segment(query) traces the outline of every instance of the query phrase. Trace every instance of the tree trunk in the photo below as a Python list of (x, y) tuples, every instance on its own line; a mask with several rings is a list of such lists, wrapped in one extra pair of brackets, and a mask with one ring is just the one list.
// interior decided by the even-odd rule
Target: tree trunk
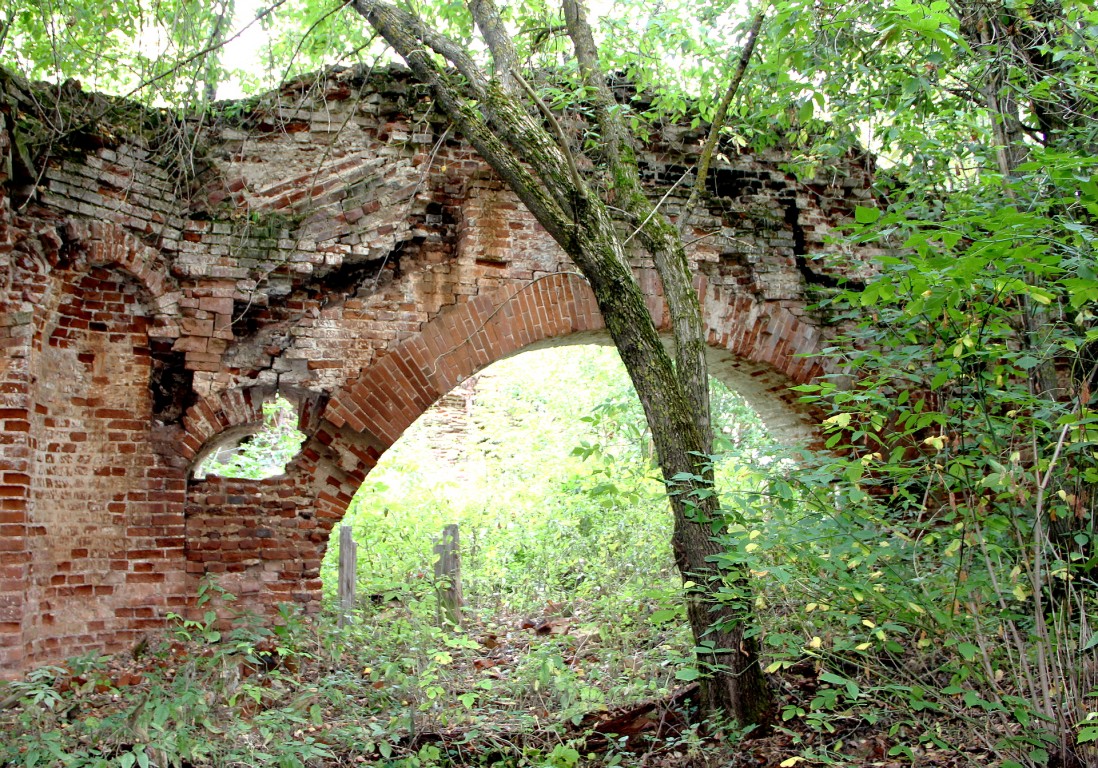
[[(532, 98), (547, 121), (555, 120), (531, 89), (521, 93), (525, 81), (514, 68), (515, 53), (492, 0), (473, 0), (469, 7), (493, 56), (496, 72), (490, 80), (456, 43), (423, 26), (418, 18), (381, 0), (355, 0), (354, 7), (379, 31), (421, 80), (431, 87), (438, 105), (530, 210), (588, 279), (607, 327), (633, 383), (651, 429), (674, 515), (673, 550), (687, 588), (687, 612), (696, 645), (711, 643), (716, 652), (700, 662), (713, 672), (702, 680), (703, 715), (723, 714), (743, 725), (763, 723), (772, 710), (772, 697), (759, 663), (755, 639), (744, 637), (754, 604), (746, 571), (721, 568), (713, 524), (721, 513), (713, 491), (710, 452), (709, 399), (700, 308), (681, 238), (663, 215), (654, 210), (643, 191), (629, 138), (598, 66), (592, 35), (577, 0), (564, 0), (565, 15), (583, 75), (594, 92), (593, 100), (608, 159), (610, 181), (628, 214), (642, 224), (637, 233), (655, 261), (671, 312), (677, 367), (662, 344), (608, 208), (578, 175), (565, 135), (554, 135), (533, 119), (519, 98)], [(424, 51), (424, 46), (443, 56), (459, 71), (460, 80), (443, 71)], [(694, 477), (683, 483), (675, 477)]]
[[(700, 457), (709, 454), (709, 445), (677, 381), (674, 368), (658, 336), (631, 272), (613, 276), (614, 269), (593, 268), (591, 254), (620, 252), (620, 244), (603, 205), (590, 207), (579, 220), (581, 235), (573, 257), (588, 276), (605, 321), (639, 397), (651, 429), (674, 517), (673, 550), (677, 567), (688, 586), (686, 593), (687, 614), (696, 647), (708, 642), (718, 652), (698, 660), (714, 672), (701, 678), (702, 709), (705, 714), (724, 713), (742, 725), (765, 723), (773, 708), (773, 698), (759, 663), (757, 643), (753, 637), (743, 637), (753, 612), (753, 595), (747, 572), (721, 569), (718, 558), (723, 550), (714, 538), (712, 521), (722, 518), (717, 496), (691, 497), (691, 490), (712, 490), (712, 470)], [(674, 481), (683, 474), (701, 477), (701, 481)], [(604, 264), (624, 263), (622, 259), (603, 259)], [(718, 594), (733, 598), (718, 603)]]

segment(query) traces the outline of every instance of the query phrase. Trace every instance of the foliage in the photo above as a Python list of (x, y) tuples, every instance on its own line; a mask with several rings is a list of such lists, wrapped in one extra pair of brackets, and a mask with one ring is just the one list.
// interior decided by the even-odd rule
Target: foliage
[(305, 436), (297, 427), (297, 415), (294, 404), (280, 396), (262, 405), (263, 423), (255, 432), (238, 443), (222, 446), (203, 460), (196, 472), (199, 476), (212, 475), (234, 478), (262, 479), (282, 474), (287, 464), (297, 456)]
[[(0, 746), (0, 763), (13, 766), (56, 765), (86, 767), (99, 766), (266, 765), (292, 768), (333, 754), (312, 735), (290, 734), (312, 724), (310, 693), (289, 687), (295, 669), (310, 659), (306, 626), (289, 607), (273, 629), (263, 625), (256, 617), (238, 614), (232, 619), (219, 619), (217, 611), (207, 610), (201, 619), (174, 618), (176, 622), (171, 638), (137, 647), (128, 662), (92, 655), (71, 659), (62, 667), (44, 667), (13, 687), (21, 697), (21, 709), (5, 722), (5, 740)], [(216, 593), (220, 604), (231, 604), (233, 596), (207, 583), (199, 595), (199, 607)]]
[[(195, 3), (178, 0), (139, 1), (107, 5), (101, 4), (31, 2), (10, 4), (0, 20), (0, 64), (11, 66), (32, 78), (61, 82), (79, 77), (92, 90), (124, 95), (135, 95), (175, 106), (191, 105), (204, 92), (215, 88), (221, 72), (219, 53), (233, 15), (233, 0), (216, 0)], [(156, 84), (155, 90), (145, 90), (146, 84)]]
[[(826, 352), (833, 375), (801, 389), (806, 399), (825, 410), (826, 453), (778, 461), (766, 450), (719, 460), (725, 515), (711, 521), (728, 566), (750, 574), (766, 619), (756, 629), (774, 673), (812, 669), (814, 695), (783, 707), (779, 717), (820, 734), (798, 757), (826, 763), (850, 760), (837, 733), (854, 721), (887, 724), (894, 758), (977, 734), (1004, 765), (1069, 763), (1098, 737), (1093, 690), (1093, 568), (1095, 324), (1098, 108), (1098, 16), (1089, 2), (1025, 0), (998, 3), (825, 0), (775, 2), (723, 147), (790, 150), (789, 169), (809, 183), (829, 174), (832, 158), (870, 148), (882, 168), (875, 197), (851, 206), (849, 239), (881, 248), (873, 279), (835, 291), (818, 308), (842, 330)], [(627, 549), (634, 541), (666, 535), (649, 469), (650, 449), (633, 405), (614, 397), (600, 405), (572, 386), (585, 433), (562, 427), (537, 439), (579, 445), (577, 454), (537, 465), (532, 450), (506, 451), (488, 442), (466, 471), (475, 478), (463, 493), (452, 483), (428, 484), (413, 458), (394, 459), (404, 472), (377, 469), (350, 517), (372, 565), (361, 586), (365, 594), (400, 598), (411, 619), (393, 624), (396, 687), (413, 687), (418, 712), (442, 666), (424, 649), (445, 637), (429, 628), (429, 586), (410, 576), (427, 572), (428, 539), (442, 523), (458, 520), (476, 532), (468, 590), (481, 609), (531, 611), (552, 600), (590, 617), (618, 616), (619, 643), (637, 642), (618, 597), (650, 607), (648, 630), (678, 621), (682, 606), (669, 596), (668, 553)], [(655, 120), (706, 120), (738, 46), (736, 9), (727, 4), (667, 2), (598, 19), (604, 62), (647, 90), (649, 100), (620, 108), (641, 138)], [(164, 71), (120, 31), (185, 7), (130, 5), (97, 15), (73, 5), (79, 24), (22, 9), (9, 11), (0, 56), (28, 73), (58, 79), (87, 72), (96, 87), (123, 90)], [(308, 3), (285, 4), (286, 13), (263, 22), (276, 32), (263, 78), (347, 57), (373, 56), (370, 39), (346, 14)], [(591, 112), (555, 7), (528, 1), (505, 8), (520, 60), (561, 75), (541, 90), (543, 101), (584, 119)], [(443, 3), (423, 7), (424, 16), (480, 56), (463, 4)], [(211, 10), (203, 6), (174, 39), (181, 54), (210, 34)], [(53, 680), (48, 671), (22, 685), (48, 716)], [(554, 680), (568, 675), (547, 644), (535, 666)], [(186, 66), (162, 81), (170, 95), (204, 75)], [(990, 720), (994, 730), (943, 731), (943, 714), (953, 722)], [(519, 415), (498, 410), (483, 434), (501, 435)], [(93, 63), (123, 61), (133, 75), (105, 75)], [(556, 705), (570, 712), (576, 687), (570, 679)], [(582, 149), (599, 150), (604, 138), (591, 129)], [(732, 583), (710, 597), (734, 599), (742, 585)], [(521, 526), (496, 516), (522, 508)], [(469, 690), (479, 707), (488, 694)], [(501, 484), (501, 468), (518, 485)]]
[[(884, 7), (843, 4), (789, 7), (779, 26), (790, 42), (771, 52), (769, 76), (784, 72), (786, 89), (827, 105), (835, 122), (801, 134), (805, 174), (829, 152), (842, 123), (864, 119), (864, 100), (876, 106), (867, 134), (896, 166), (881, 176), (879, 205), (855, 207), (850, 238), (882, 246), (876, 278), (824, 300), (822, 308), (847, 329), (828, 352), (835, 375), (801, 388), (808, 400), (828, 409), (826, 446), (839, 453), (816, 456), (812, 470), (761, 479), (769, 505), (729, 541), (728, 554), (799, 590), (786, 609), (805, 618), (801, 632), (766, 639), (778, 651), (774, 668), (795, 664), (806, 654), (829, 663), (830, 693), (807, 708), (785, 711), (786, 718), (815, 718), (828, 730), (838, 709), (882, 716), (882, 702), (897, 700), (911, 719), (933, 711), (997, 723), (987, 745), (1008, 765), (1087, 762), (1092, 695), (1093, 507), (1093, 301), (1097, 298), (1093, 225), (1098, 208), (1091, 146), (1096, 124), (1093, 11), (1075, 4), (1003, 6), (1000, 16), (980, 21), (977, 6), (900, 4)], [(858, 65), (820, 81), (795, 76), (834, 58), (832, 48), (856, 52)], [(1000, 46), (995, 26), (1013, 15), (1014, 46)], [(806, 540), (791, 549), (787, 532), (793, 521)], [(1033, 29), (1043, 30), (1039, 50), (1025, 48)], [(1012, 125), (1031, 131), (1027, 142), (1008, 134)], [(1045, 115), (1063, 107), (1070, 100), (1072, 114)], [(942, 734), (927, 730), (921, 739), (942, 740)], [(787, 125), (808, 126), (803, 114)], [(917, 745), (896, 744), (897, 755)], [(797, 29), (817, 29), (812, 40)], [(855, 15), (873, 24), (851, 24)]]
[[(353, 622), (338, 628), (332, 615), (310, 624), (286, 607), (273, 627), (232, 611), (233, 598), (211, 581), (202, 583), (195, 612), (172, 618), (171, 634), (128, 657), (79, 659), (39, 670), (13, 687), (22, 702), (0, 725), (10, 736), (0, 748), (0, 764), (27, 765), (310, 765), (355, 758), (390, 765), (503, 765), (568, 766), (593, 760), (583, 749), (587, 730), (603, 711), (667, 696), (691, 677), (691, 644), (668, 542), (667, 502), (655, 473), (639, 407), (612, 347), (576, 347), (529, 353), (485, 371), (478, 384), (463, 455), (444, 480), (430, 457), (436, 439), (429, 416), (384, 457), (348, 517), (360, 542), (360, 602)], [(431, 541), (443, 524), (457, 520), (463, 524), (466, 630), (439, 627), (431, 578)], [(750, 446), (761, 447), (764, 432), (741, 400), (716, 387), (730, 433), (752, 436)], [(666, 747), (697, 752), (708, 747), (690, 730)], [(460, 744), (416, 744), (418, 733), (458, 733)], [(621, 765), (638, 759), (623, 741), (605, 758)]]
[[(1089, 714), (1086, 699), (1095, 684), (1086, 649), (1094, 644), (1087, 616), (1095, 609), (1091, 586), (1093, 519), (1092, 485), (1098, 474), (1093, 453), (1089, 304), (1095, 288), (1093, 239), (1082, 222), (1097, 209), (1089, 162), (1034, 149), (1035, 161), (1018, 169), (1025, 177), (1009, 184), (1038, 193), (1025, 207), (1003, 206), (995, 193), (980, 185), (943, 203), (940, 216), (923, 219), (902, 203), (883, 216), (863, 216), (866, 231), (886, 231), (912, 251), (905, 259), (885, 259), (886, 275), (860, 291), (840, 294), (835, 305), (861, 317), (841, 350), (849, 379), (804, 387), (810, 398), (831, 407), (829, 446), (843, 449), (843, 458), (825, 460), (811, 496), (819, 511), (847, 529), (843, 571), (859, 573), (850, 586), (865, 602), (847, 618), (865, 617), (872, 631), (849, 633), (843, 652), (859, 648), (902, 658), (914, 645), (941, 654), (934, 670), (938, 685), (920, 677), (903, 681), (922, 698), (944, 707), (958, 699), (1000, 721), (1001, 739), (994, 746), (1020, 762), (1042, 764), (1051, 752), (1072, 753), (1072, 730)], [(1061, 388), (1053, 393), (1040, 387), (1044, 367)]]

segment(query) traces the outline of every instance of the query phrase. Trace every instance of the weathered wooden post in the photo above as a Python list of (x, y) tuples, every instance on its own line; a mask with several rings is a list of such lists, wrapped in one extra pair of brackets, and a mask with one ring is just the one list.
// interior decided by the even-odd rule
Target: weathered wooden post
[(351, 617), (354, 605), (357, 576), (357, 543), (353, 538), (351, 525), (342, 525), (340, 531), (338, 586), (338, 594), (340, 606), (339, 626), (343, 626)]
[(459, 525), (451, 524), (445, 527), (440, 538), (434, 547), (434, 553), (439, 556), (434, 567), (436, 596), (438, 603), (440, 622), (443, 615), (456, 626), (461, 626), (462, 593), (460, 567), (460, 544)]

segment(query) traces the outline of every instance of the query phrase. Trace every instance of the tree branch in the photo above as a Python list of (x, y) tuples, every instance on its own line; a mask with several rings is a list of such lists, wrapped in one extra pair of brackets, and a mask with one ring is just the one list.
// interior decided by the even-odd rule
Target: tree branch
[(567, 162), (569, 173), (576, 188), (576, 194), (582, 197), (587, 197), (586, 184), (580, 175), (573, 154), (568, 146), (566, 134), (553, 113), (525, 79), (518, 71), (514, 70), (511, 74), (517, 82), (537, 106), (552, 128), (557, 137), (559, 147)]
[(679, 218), (678, 229), (680, 237), (684, 236), (694, 207), (706, 183), (712, 159), (727, 117), (728, 110), (738, 91), (751, 58), (765, 17), (766, 9), (763, 8), (756, 13), (749, 31), (747, 39), (742, 50), (732, 79), (718, 106), (711, 125), (710, 130), (697, 166), (697, 174), (691, 192)]
[(593, 96), (596, 116), (605, 145), (613, 189), (618, 196), (617, 203), (638, 221), (642, 222), (637, 231), (638, 236), (652, 257), (662, 285), (672, 324), (678, 381), (695, 417), (707, 453), (712, 442), (708, 376), (699, 299), (693, 287), (693, 277), (682, 241), (677, 231), (649, 200), (641, 184), (634, 148), (617, 104), (602, 72), (592, 31), (579, 0), (563, 0), (564, 16), (584, 81)]
[(627, 131), (617, 112), (617, 103), (602, 71), (596, 44), (583, 7), (579, 0), (563, 0), (563, 9), (569, 36), (573, 42), (577, 60), (584, 83), (593, 95), (597, 118), (611, 170), (616, 182), (619, 175), (625, 175), (630, 185), (635, 184), (639, 189), (639, 181), (635, 159), (632, 149), (631, 134)]
[[(400, 25), (413, 37), (444, 58), (465, 78), (472, 94), (477, 98), (484, 98), (487, 92), (487, 80), (477, 65), (462, 46), (455, 41), (427, 26), (416, 16), (395, 5), (366, 2), (352, 2), (354, 9), (368, 19), (366, 8), (376, 5), (383, 5), (386, 15), (392, 17), (395, 23)], [(391, 46), (412, 66), (403, 52), (382, 32)]]
[[(438, 104), (475, 148), (493, 167), (558, 242), (569, 242), (573, 237), (571, 218), (565, 214), (560, 202), (560, 184), (549, 178), (535, 165), (541, 179), (535, 177), (518, 156), (488, 126), (485, 119), (450, 80), (426, 51), (418, 34), (423, 28), (415, 17), (380, 0), (354, 0), (353, 6), (386, 40), (405, 61), (419, 79), (430, 87)], [(486, 99), (490, 99), (511, 118), (530, 122), (529, 115), (486, 82)], [(465, 53), (446, 37), (436, 33), (431, 35), (431, 47), (440, 52), (439, 47), (469, 61)], [(558, 150), (546, 134), (545, 139), (554, 151)], [(483, 73), (473, 72), (484, 83)], [(551, 196), (550, 189), (559, 193)]]
[(467, 5), (492, 57), (494, 74), (505, 93), (512, 94), (516, 91), (514, 73), (517, 69), (517, 59), (513, 43), (506, 29), (494, 0), (468, 0)]

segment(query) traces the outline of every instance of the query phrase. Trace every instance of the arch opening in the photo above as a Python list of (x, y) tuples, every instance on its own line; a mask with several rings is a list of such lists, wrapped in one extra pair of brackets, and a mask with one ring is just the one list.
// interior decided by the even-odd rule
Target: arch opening
[(283, 395), (278, 394), (260, 405), (261, 420), (228, 428), (207, 442), (194, 463), (193, 479), (202, 480), (211, 475), (232, 479), (264, 480), (284, 474), (288, 465), (299, 455), (306, 436), (299, 427), (298, 406)]
[[(386, 631), (425, 632), (438, 619), (434, 546), (447, 524), (459, 524), (466, 630), (491, 646), (482, 665), (504, 658), (513, 675), (531, 674), (530, 666), (571, 658), (562, 669), (580, 669), (588, 707), (613, 694), (616, 704), (674, 688), (692, 647), (670, 544), (672, 520), (640, 406), (614, 348), (598, 335), (585, 335), (518, 354), (487, 367), (439, 400), (388, 450), (363, 484), (343, 521), (353, 529), (360, 553), (357, 606), (366, 617), (359, 626), (381, 648), (392, 642)], [(753, 408), (714, 377), (714, 409), (721, 419), (717, 429), (738, 454), (769, 452), (773, 441)], [(338, 531), (334, 531), (321, 574), (329, 599), (335, 593)], [(566, 713), (572, 702), (563, 688), (545, 692), (546, 699)], [(728, 466), (720, 482), (730, 482), (738, 467)]]
[[(362, 593), (376, 601), (402, 594), (415, 600), (430, 597), (434, 537), (450, 522), (467, 528), (463, 541), (481, 574), (461, 576), (471, 600), (482, 601), (507, 592), (515, 609), (535, 609), (535, 603), (566, 602), (574, 588), (616, 591), (579, 572), (603, 555), (632, 545), (598, 538), (597, 511), (620, 515), (619, 533), (629, 530), (659, 549), (662, 563), (650, 571), (669, 581), (668, 594), (677, 593), (670, 551), (670, 522), (664, 490), (639, 402), (616, 352), (604, 333), (576, 334), (534, 346), (483, 369), (435, 402), (385, 454), (357, 493), (344, 519), (360, 537)], [(714, 407), (722, 449), (732, 452), (775, 455), (779, 445), (802, 446), (811, 429), (807, 419), (781, 403), (770, 408), (771, 422), (779, 425), (776, 436), (748, 401), (713, 376)], [(550, 554), (554, 545), (567, 550), (575, 583), (555, 577), (526, 583), (526, 588), (505, 585), (509, 563), (523, 563), (527, 573), (559, 570), (559, 558)], [(338, 531), (333, 532), (322, 576), (329, 595), (334, 589)], [(734, 381), (751, 375), (718, 354), (719, 372)], [(770, 396), (765, 388), (775, 383), (758, 374), (751, 381), (755, 401)], [(628, 512), (643, 507), (660, 510), (657, 522), (637, 519)], [(651, 553), (639, 551), (628, 559), (633, 569), (641, 559), (651, 564)]]

